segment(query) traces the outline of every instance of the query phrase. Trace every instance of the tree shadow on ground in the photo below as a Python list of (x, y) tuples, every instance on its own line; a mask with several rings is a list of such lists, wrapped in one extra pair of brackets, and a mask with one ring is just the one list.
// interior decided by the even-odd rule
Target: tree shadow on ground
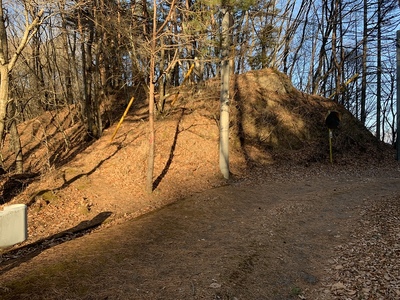
[(37, 173), (24, 173), (22, 174), (14, 174), (10, 176), (6, 175), (0, 176), (0, 191), (1, 189), (0, 198), (0, 205), (8, 203), (10, 201), (17, 195), (22, 191), (31, 183), (36, 180), (39, 174)]
[[(0, 205), (5, 204), (10, 201), (29, 186), (32, 182), (36, 180), (40, 174), (38, 173), (25, 173), (21, 174), (15, 174), (6, 178), (5, 180), (0, 179), (0, 189), (2, 190), (0, 196)], [(84, 176), (88, 176), (95, 172), (103, 163), (115, 155), (122, 147), (118, 146), (116, 150), (109, 156), (98, 163), (93, 169), (88, 172), (79, 174), (72, 178), (68, 180), (64, 180), (64, 183), (59, 187), (51, 190), (60, 190), (68, 186), (75, 181)], [(49, 189), (45, 189), (38, 192), (33, 195), (27, 204), (28, 206), (32, 205), (35, 201), (37, 197), (42, 195), (45, 193), (50, 191)]]
[[(39, 174), (37, 173), (28, 173), (24, 174), (16, 174), (7, 178), (3, 184), (0, 179), (0, 188), (2, 189), (2, 193), (0, 196), (0, 204), (4, 204), (10, 201), (17, 195), (22, 192), (25, 188), (37, 178)], [(84, 176), (88, 176), (95, 172), (101, 165), (112, 157), (120, 150), (121, 150), (122, 146), (118, 145), (116, 150), (111, 154), (107, 157), (99, 162), (93, 169), (88, 172), (79, 174), (72, 178), (68, 180), (64, 179), (64, 183), (59, 187), (51, 190), (60, 190), (68, 186), (75, 181)], [(26, 205), (29, 207), (35, 202), (37, 197), (42, 195), (45, 193), (50, 191), (50, 189), (45, 189), (40, 191), (39, 191), (33, 195)]]
[(109, 211), (100, 213), (92, 219), (90, 220), (83, 221), (76, 226), (61, 232), (35, 242), (9, 251), (4, 253), (0, 254), (0, 275), (1, 275), (14, 268), (32, 259), (48, 249), (66, 242), (83, 236), (90, 233), (102, 224), (113, 214)]
[(181, 113), (178, 120), (174, 136), (173, 141), (170, 152), (169, 157), (162, 171), (158, 177), (155, 180), (153, 184), (153, 190), (155, 190), (161, 182), (168, 172), (169, 169), (172, 163), (177, 142), (178, 136), (181, 131), (179, 130), (179, 126), (182, 120), (185, 113), (185, 109), (183, 108), (182, 107)]

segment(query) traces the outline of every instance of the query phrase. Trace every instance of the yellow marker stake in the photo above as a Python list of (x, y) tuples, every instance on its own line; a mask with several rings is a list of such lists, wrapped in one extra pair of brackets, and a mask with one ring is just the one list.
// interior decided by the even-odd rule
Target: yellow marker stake
[(182, 82), (179, 87), (178, 91), (175, 95), (173, 102), (172, 100), (171, 106), (173, 106), (177, 100), (182, 86), (189, 77), (192, 72), (194, 68), (195, 64), (192, 64), (185, 76)]
[(329, 148), (330, 152), (330, 162), (333, 163), (332, 146), (332, 131), (333, 130), (329, 129), (329, 146), (330, 150)]
[(124, 112), (124, 113), (119, 122), (111, 139), (110, 142), (112, 142), (117, 132), (128, 112), (134, 100), (134, 97), (132, 97), (129, 102), (127, 107)]

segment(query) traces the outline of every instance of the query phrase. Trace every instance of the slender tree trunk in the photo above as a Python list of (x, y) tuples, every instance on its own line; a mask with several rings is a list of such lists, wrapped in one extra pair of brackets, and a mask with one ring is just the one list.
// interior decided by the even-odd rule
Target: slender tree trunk
[(338, 16), (337, 18), (338, 10), (338, 0), (335, 0), (332, 4), (332, 9), (331, 18), (330, 22), (332, 23), (332, 44), (331, 48), (332, 48), (331, 62), (333, 69), (333, 75), (335, 83), (331, 85), (333, 86), (331, 93), (333, 92), (334, 94), (334, 99), (337, 103), (338, 102), (340, 91), (340, 86), (341, 84), (339, 76), (339, 67), (337, 51), (337, 26)]
[[(9, 88), (8, 64), (0, 64), (0, 138), (2, 142), (5, 136), (6, 119)], [(3, 162), (0, 163), (3, 164)]]
[(7, 114), (9, 115), (9, 120), (11, 120), (11, 123), (9, 124), (10, 128), (10, 132), (12, 147), (14, 151), (15, 155), (15, 169), (16, 173), (23, 173), (23, 162), (22, 147), (19, 132), (18, 134), (17, 123), (15, 118), (16, 110), (15, 103), (14, 101), (8, 104)]
[(362, 81), (361, 100), (360, 115), (362, 124), (365, 125), (366, 119), (366, 100), (367, 78), (367, 46), (368, 40), (367, 42), (368, 34), (368, 5), (367, 0), (364, 0), (363, 24), (363, 41), (362, 46), (363, 44), (362, 61)]
[(225, 8), (223, 12), (224, 14), (222, 22), (222, 46), (221, 69), (221, 84), (220, 107), (220, 136), (219, 159), (220, 170), (225, 179), (229, 179), (230, 172), (229, 165), (229, 92), (230, 70), (229, 60), (230, 38), (230, 20), (231, 18), (229, 10)]
[(381, 55), (382, 51), (381, 32), (382, 23), (381, 16), (381, 10), (382, 0), (378, 0), (378, 10), (377, 15), (378, 13), (377, 34), (377, 93), (376, 116), (376, 136), (377, 140), (381, 140), (381, 130), (380, 132), (381, 126), (381, 104), (382, 72), (382, 66)]
[[(165, 89), (166, 85), (166, 81), (165, 79), (166, 75), (163, 75), (161, 79), (160, 77), (159, 90), (159, 99), (157, 104), (157, 108), (158, 112), (162, 113), (164, 112), (165, 100), (165, 93), (166, 93)], [(165, 69), (165, 55), (166, 57), (165, 50), (164, 39), (162, 38), (160, 39), (161, 47), (160, 53), (159, 66), (160, 72), (163, 72)]]
[(155, 85), (154, 81), (155, 77), (155, 57), (156, 45), (157, 23), (157, 7), (156, 0), (154, 0), (153, 3), (154, 14), (153, 15), (153, 26), (151, 46), (150, 50), (151, 52), (150, 64), (149, 81), (150, 81), (149, 86), (149, 141), (147, 171), (146, 190), (148, 194), (152, 193), (153, 189), (154, 158), (155, 152), (155, 140), (154, 117), (154, 99)]
[[(73, 54), (71, 58), (68, 54), (69, 44), (69, 35), (67, 27), (67, 22), (66, 18), (64, 14), (61, 14), (62, 21), (61, 26), (62, 38), (62, 42), (64, 49), (66, 57), (66, 62), (67, 66), (64, 72), (65, 72), (63, 76), (64, 78), (66, 103), (71, 104), (75, 103), (75, 99), (74, 98), (72, 81), (73, 81), (72, 69), (74, 68), (72, 66)], [(62, 5), (62, 9), (64, 10), (65, 5), (65, 1)]]
[[(360, 92), (359, 94), (360, 88), (360, 84), (358, 80), (357, 80), (355, 84), (356, 85), (355, 92), (355, 116), (358, 119), (360, 119), (359, 114), (360, 116), (360, 109), (359, 111), (360, 105), (359, 106), (360, 100)], [(354, 48), (357, 54), (358, 50), (359, 36), (356, 30), (355, 35), (355, 43)], [(355, 67), (355, 71), (358, 75), (360, 66), (356, 59)], [(355, 21), (355, 25), (357, 29), (358, 23), (358, 19), (356, 16)]]
[(86, 130), (89, 130), (87, 117), (89, 108), (87, 107), (88, 99), (87, 83), (88, 79), (87, 78), (86, 65), (87, 57), (86, 59), (85, 36), (86, 34), (84, 30), (83, 21), (83, 17), (81, 12), (79, 9), (77, 16), (78, 29), (80, 42), (81, 70), (76, 72), (76, 77), (79, 78), (79, 73), (81, 73), (81, 93), (82, 97), (81, 102), (81, 114), (83, 121), (86, 126)]
[[(344, 83), (346, 79), (345, 72), (346, 71), (345, 64), (345, 60), (346, 60), (345, 56), (345, 52), (343, 39), (344, 35), (343, 26), (343, 20), (342, 13), (343, 9), (341, 0), (340, 2), (339, 0), (339, 34), (340, 54), (339, 79), (340, 78), (341, 79), (341, 83)], [(348, 89), (346, 88), (344, 94), (340, 95), (341, 99), (340, 103), (344, 105), (348, 103), (347, 97), (348, 99), (347, 93)]]
[[(99, 1), (102, 2), (94, 10), (94, 36), (92, 41), (93, 45), (92, 47), (94, 54), (92, 59), (95, 61), (92, 72), (91, 72), (93, 80), (92, 87), (93, 85), (92, 107), (92, 111), (94, 123), (94, 129), (96, 133), (95, 137), (100, 138), (103, 131), (103, 127), (101, 115), (101, 101), (103, 97), (99, 97), (102, 94), (107, 97), (107, 79), (109, 71), (107, 70), (106, 63), (104, 58), (107, 45), (103, 46), (107, 39), (106, 34), (103, 29), (103, 19), (101, 16), (101, 14), (105, 8), (103, 1)], [(106, 78), (101, 78), (104, 76)]]
[(320, 87), (324, 87), (326, 82), (328, 70), (324, 70), (324, 63), (327, 57), (327, 50), (329, 42), (329, 38), (332, 32), (332, 24), (329, 20), (325, 20), (325, 16), (329, 10), (327, 2), (324, 2), (322, 9), (322, 18), (321, 22), (318, 26), (323, 34), (320, 49), (317, 66), (312, 80), (312, 88), (311, 90), (312, 94), (317, 94)]
[(6, 29), (4, 22), (3, 7), (2, 0), (0, 0), (0, 138), (1, 142), (4, 139), (5, 135), (6, 114), (8, 100), (9, 86), (8, 56), (8, 43)]

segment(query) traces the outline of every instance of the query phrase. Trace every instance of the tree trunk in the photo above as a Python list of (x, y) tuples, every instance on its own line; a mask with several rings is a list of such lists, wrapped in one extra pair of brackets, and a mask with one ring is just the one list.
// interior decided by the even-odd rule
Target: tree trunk
[[(9, 93), (10, 73), (22, 51), (40, 24), (40, 21), (43, 14), (43, 10), (39, 12), (30, 25), (26, 28), (19, 44), (15, 52), (9, 60), (7, 31), (5, 25), (5, 18), (3, 10), (3, 1), (0, 0), (0, 139), (3, 140), (5, 136), (5, 127), (7, 115), (7, 109), (9, 98)], [(14, 144), (13, 144), (16, 156), (16, 172), (23, 172), (22, 150), (20, 140), (15, 121), (12, 121), (11, 127), (12, 135), (13, 133)]]
[(377, 34), (377, 94), (376, 117), (376, 136), (377, 140), (381, 140), (381, 133), (380, 129), (381, 123), (381, 103), (382, 76), (382, 61), (381, 57), (382, 51), (381, 32), (382, 22), (381, 10), (382, 0), (378, 0), (377, 4), (378, 6), (378, 10), (377, 15), (378, 13)]
[(367, 60), (368, 28), (368, 5), (367, 0), (364, 0), (364, 4), (363, 27), (363, 44), (362, 42), (363, 47), (362, 52), (362, 80), (361, 99), (360, 116), (362, 124), (365, 125), (366, 119), (366, 101), (367, 79)]
[(324, 62), (327, 57), (327, 51), (329, 42), (329, 38), (332, 32), (332, 24), (326, 20), (325, 20), (327, 12), (329, 11), (328, 4), (327, 2), (323, 2), (321, 23), (317, 25), (322, 29), (320, 29), (323, 34), (322, 39), (320, 44), (320, 48), (317, 65), (315, 72), (313, 75), (311, 93), (314, 94), (318, 93), (321, 86), (324, 87), (326, 82), (327, 74), (328, 70), (324, 70)]
[[(0, 0), (0, 139), (2, 142), (5, 136), (5, 131), (6, 113), (8, 100), (9, 86), (8, 59), (8, 43), (5, 24), (4, 25), (3, 5), (2, 0)], [(3, 164), (2, 160), (0, 164)]]
[[(2, 142), (5, 136), (5, 132), (6, 116), (8, 98), (9, 86), (8, 65), (6, 64), (0, 64), (0, 138)], [(0, 163), (3, 164), (3, 162)]]
[[(15, 172), (20, 174), (23, 173), (23, 162), (22, 147), (21, 143), (20, 136), (17, 129), (17, 124), (15, 119), (14, 117), (11, 121), (10, 128), (10, 133), (11, 137), (12, 145), (15, 155)], [(10, 104), (11, 105), (15, 106), (15, 102)], [(13, 110), (15, 111), (15, 107)]]
[[(75, 100), (73, 90), (73, 74), (72, 76), (73, 65), (72, 60), (73, 62), (73, 53), (71, 53), (71, 56), (68, 56), (69, 42), (70, 36), (69, 38), (69, 33), (67, 27), (67, 22), (65, 17), (62, 13), (61, 16), (62, 20), (61, 24), (62, 42), (64, 49), (66, 57), (66, 62), (67, 66), (65, 69), (63, 77), (64, 77), (65, 89), (65, 93), (66, 103), (70, 104), (74, 104)], [(65, 7), (65, 2), (64, 5)]]
[[(159, 99), (157, 103), (157, 111), (161, 113), (165, 112), (164, 111), (165, 101), (165, 96), (166, 90), (165, 92), (166, 82), (166, 74), (165, 74), (158, 80), (160, 80), (159, 85)], [(161, 47), (160, 53), (159, 66), (160, 72), (163, 72), (165, 69), (165, 47), (163, 38), (160, 39)]]
[(227, 9), (223, 9), (224, 14), (222, 22), (222, 46), (221, 69), (221, 84), (220, 107), (220, 137), (219, 158), (219, 162), (220, 170), (225, 179), (229, 179), (230, 172), (229, 165), (229, 92), (230, 70), (229, 59), (230, 37), (230, 13)]
[(336, 0), (332, 4), (333, 7), (332, 12), (331, 20), (332, 26), (331, 49), (332, 53), (331, 58), (331, 62), (333, 70), (332, 74), (334, 78), (334, 84), (332, 84), (333, 89), (329, 92), (334, 94), (334, 98), (335, 102), (338, 102), (339, 98), (341, 82), (340, 83), (339, 72), (339, 67), (337, 49), (337, 25), (338, 17), (337, 19), (338, 10), (338, 6), (337, 8), (338, 1)]
[(155, 73), (155, 53), (156, 49), (157, 19), (156, 10), (157, 6), (156, 4), (156, 0), (154, 0), (153, 28), (151, 45), (150, 49), (151, 53), (150, 63), (149, 80), (149, 102), (148, 106), (149, 110), (149, 144), (148, 155), (147, 172), (146, 189), (147, 193), (151, 194), (153, 190), (153, 180), (154, 166), (155, 144), (155, 140), (154, 117), (154, 99), (155, 85), (154, 81)]

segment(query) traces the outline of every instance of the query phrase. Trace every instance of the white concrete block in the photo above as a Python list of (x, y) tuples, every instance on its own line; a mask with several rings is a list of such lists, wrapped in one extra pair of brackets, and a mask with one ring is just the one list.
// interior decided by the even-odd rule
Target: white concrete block
[(0, 211), (0, 248), (6, 248), (18, 243), (25, 241), (27, 238), (27, 206), (24, 204), (15, 204), (4, 207), (3, 211)]

